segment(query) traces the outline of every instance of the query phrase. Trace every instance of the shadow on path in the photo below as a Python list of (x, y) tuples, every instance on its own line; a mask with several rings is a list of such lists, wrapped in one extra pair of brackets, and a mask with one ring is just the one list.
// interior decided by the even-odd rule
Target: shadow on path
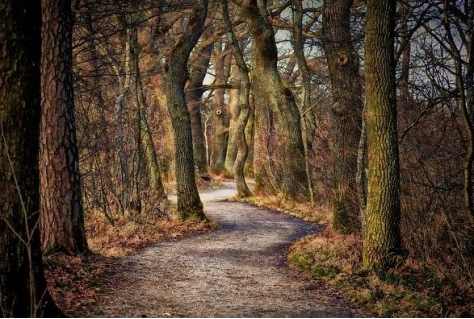
[(229, 188), (203, 192), (201, 196), (207, 216), (220, 224), (217, 230), (189, 238), (164, 242), (118, 261), (119, 272), (115, 273), (112, 282), (119, 283), (99, 304), (94, 311), (94, 316), (119, 317), (322, 317), (356, 317), (359, 313), (346, 304), (327, 288), (314, 281), (304, 278), (301, 274), (289, 269), (286, 263), (286, 250), (291, 243), (304, 236), (318, 231), (318, 226), (295, 218), (244, 203), (226, 201), (225, 199), (234, 195), (236, 191), (228, 184)]

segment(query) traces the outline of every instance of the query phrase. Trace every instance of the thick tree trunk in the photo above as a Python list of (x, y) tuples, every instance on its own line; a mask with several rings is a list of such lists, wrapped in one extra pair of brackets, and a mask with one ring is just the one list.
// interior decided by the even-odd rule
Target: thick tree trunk
[(38, 159), (39, 146), (40, 98), (41, 14), (40, 1), (0, 0), (0, 7), (0, 132), (0, 289), (0, 317), (50, 317), (63, 316), (62, 312), (57, 308), (48, 291), (43, 271), (40, 238), (38, 223), (40, 205)]
[(43, 0), (42, 53), (41, 67), (42, 103), (40, 158), (41, 217), (40, 215), (43, 250), (62, 250), (72, 253), (86, 253), (88, 249), (85, 233), (79, 169), (79, 158), (76, 137), (72, 71), (72, 22), (71, 1)]
[(207, 0), (202, 0), (195, 3), (194, 7), (197, 8), (189, 18), (187, 27), (181, 38), (177, 39), (168, 59), (168, 63), (169, 67), (166, 75), (165, 86), (168, 108), (171, 119), (175, 143), (177, 146), (175, 150), (176, 177), (177, 185), (177, 209), (178, 217), (182, 219), (205, 219), (202, 203), (200, 199), (196, 184), (192, 142), (191, 119), (189, 111), (186, 105), (184, 91), (185, 84), (189, 77), (187, 66), (189, 55), (203, 31), (207, 8)]
[(366, 219), (366, 226), (364, 230), (363, 249), (363, 263), (366, 268), (383, 269), (394, 267), (401, 252), (400, 213), (400, 184), (395, 89), (394, 40), (395, 1), (388, 1), (368, 0), (367, 6), (365, 63), (366, 71), (366, 115), (368, 158), (368, 185)]
[[(266, 1), (247, 0), (242, 3), (243, 12), (250, 30), (254, 38), (252, 53), (254, 61), (253, 77), (255, 82), (254, 91), (258, 92), (256, 98), (256, 127), (257, 131), (255, 141), (256, 145), (254, 165), (255, 171), (256, 189), (265, 192), (274, 192), (275, 188), (285, 196), (292, 198), (306, 200), (308, 196), (307, 179), (305, 168), (303, 139), (302, 139), (300, 115), (292, 92), (283, 82), (278, 72), (277, 63), (278, 57), (273, 28), (267, 21)], [(271, 137), (264, 138), (262, 128), (270, 131)], [(264, 109), (268, 108), (268, 112)]]
[(361, 93), (361, 87), (359, 81), (359, 61), (357, 53), (352, 43), (350, 23), (350, 15), (352, 0), (325, 0), (324, 5), (322, 30), (323, 38), (323, 46), (328, 63), (331, 82), (332, 102), (331, 112), (332, 116), (333, 174), (333, 227), (338, 232), (347, 234), (355, 232), (360, 227), (357, 219), (359, 206), (358, 202), (356, 177), (357, 173), (357, 159), (360, 136), (362, 104)]

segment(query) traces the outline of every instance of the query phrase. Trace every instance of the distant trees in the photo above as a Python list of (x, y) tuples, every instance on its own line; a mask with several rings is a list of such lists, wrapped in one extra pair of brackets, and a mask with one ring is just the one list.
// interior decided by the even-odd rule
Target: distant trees
[(453, 63), (445, 65), (440, 64), (446, 71), (452, 74), (454, 78), (452, 88), (456, 95), (457, 101), (457, 105), (460, 110), (465, 130), (465, 138), (466, 152), (464, 157), (463, 170), (463, 184), (464, 188), (463, 192), (466, 211), (470, 214), (471, 221), (474, 225), (474, 119), (473, 115), (474, 111), (474, 1), (466, 1), (463, 7), (456, 4), (446, 3), (442, 6), (436, 3), (436, 8), (440, 13), (439, 23), (442, 25), (444, 33), (432, 32), (432, 36), (441, 44)]
[(40, 1), (7, 1), (1, 0), (0, 6), (0, 158), (0, 317), (60, 317), (63, 313), (57, 308), (47, 289), (43, 271), (40, 237), (38, 224), (40, 207), (38, 157), (39, 148), (40, 100), (41, 14)]
[[(120, 1), (99, 5), (94, 1), (81, 1), (76, 11), (74, 60), (76, 107), (81, 160), (84, 204), (87, 210), (101, 209), (112, 222), (114, 214), (124, 215), (128, 212), (140, 213), (142, 204), (143, 196), (155, 203), (163, 201), (166, 197), (163, 181), (170, 174), (164, 167), (174, 168), (169, 153), (173, 145), (172, 141), (168, 142), (158, 134), (169, 136), (168, 124), (161, 126), (161, 119), (168, 120), (166, 107), (163, 102), (164, 94), (162, 86), (157, 87), (157, 97), (150, 89), (150, 83), (163, 79), (163, 70), (153, 44), (157, 35), (152, 32), (139, 32), (139, 27), (146, 23), (154, 28), (160, 28), (160, 14), (157, 6), (150, 6), (145, 2), (132, 3)], [(164, 143), (169, 149), (160, 148)]]
[(202, 117), (201, 113), (203, 108), (204, 81), (210, 65), (210, 60), (215, 42), (216, 41), (212, 39), (214, 28), (211, 23), (206, 29), (201, 37), (201, 41), (195, 48), (189, 64), (190, 73), (186, 88), (186, 100), (187, 106), (190, 112), (193, 143), (193, 148), (195, 165), (200, 173), (207, 173), (208, 165), (207, 154), (205, 142)]

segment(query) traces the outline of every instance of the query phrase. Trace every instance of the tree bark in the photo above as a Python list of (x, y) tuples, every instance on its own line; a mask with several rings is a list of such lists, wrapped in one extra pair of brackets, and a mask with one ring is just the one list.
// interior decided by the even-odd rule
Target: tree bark
[(40, 237), (38, 223), (40, 204), (38, 158), (39, 147), (40, 99), (41, 19), (41, 1), (0, 0), (0, 7), (0, 132), (0, 290), (0, 317), (51, 317), (64, 316), (57, 307), (48, 292), (43, 271)]
[(241, 77), (239, 68), (233, 63), (231, 70), (231, 76), (230, 80), (231, 84), (235, 84), (240, 87), (237, 89), (229, 90), (229, 100), (228, 104), (229, 112), (229, 135), (226, 155), (225, 162), (224, 166), (226, 175), (233, 176), (233, 169), (235, 161), (238, 151), (238, 147), (236, 138), (235, 133), (235, 126), (240, 114), (239, 102), (239, 98), (241, 95)]
[[(213, 128), (213, 132), (211, 148), (211, 171), (217, 175), (225, 174), (225, 158), (227, 151), (229, 132), (229, 114), (225, 100), (225, 94), (226, 90), (222, 88), (214, 89), (214, 102), (212, 116)], [(230, 68), (232, 55), (229, 54), (227, 47), (221, 48), (221, 44), (217, 43), (215, 46), (214, 53), (212, 60), (215, 71), (215, 82), (218, 84), (227, 83), (230, 73)]]
[(308, 112), (311, 107), (311, 72), (306, 61), (304, 53), (304, 44), (305, 40), (303, 36), (303, 5), (302, 0), (293, 0), (294, 7), (293, 22), (292, 45), (301, 76), (302, 85), (301, 100), (299, 109), (302, 120), (301, 128), (303, 141), (306, 178), (308, 183), (308, 190), (311, 204), (314, 204), (314, 195), (309, 157), (310, 145), (310, 136), (314, 134), (309, 134), (308, 126), (310, 126), (308, 122), (312, 121), (314, 123), (314, 112)]
[(196, 186), (193, 153), (191, 123), (190, 114), (185, 101), (184, 88), (189, 76), (187, 68), (187, 62), (191, 51), (194, 47), (203, 31), (207, 10), (207, 0), (199, 0), (193, 6), (195, 9), (189, 18), (188, 23), (183, 35), (176, 41), (168, 57), (168, 69), (165, 81), (165, 87), (167, 99), (167, 105), (171, 119), (175, 143), (177, 146), (175, 149), (175, 155), (177, 190), (177, 214), (180, 219), (198, 219), (202, 220), (206, 218), (203, 211), (203, 206)]
[(368, 0), (367, 5), (366, 34), (365, 38), (366, 96), (366, 115), (368, 158), (368, 185), (366, 219), (363, 241), (363, 265), (370, 269), (386, 269), (395, 266), (401, 251), (400, 212), (400, 184), (395, 89), (394, 37), (395, 11), (395, 1), (388, 1)]
[[(204, 79), (207, 73), (209, 66), (214, 44), (210, 43), (196, 51), (197, 59), (196, 57), (193, 64), (190, 68), (190, 77), (187, 84), (186, 91), (186, 100), (189, 108), (191, 119), (191, 124), (193, 140), (194, 160), (199, 172), (203, 173), (207, 172), (207, 160), (206, 149), (204, 141), (201, 112), (202, 100), (204, 92), (203, 85)], [(212, 28), (208, 27), (204, 34), (206, 38), (212, 35)]]
[(41, 210), (40, 221), (42, 233), (42, 244), (44, 250), (58, 250), (76, 254), (89, 252), (85, 234), (79, 167), (79, 159), (76, 136), (72, 70), (72, 22), (71, 1), (43, 0), (42, 53), (41, 66), (42, 106), (40, 150), (40, 174)]
[(237, 191), (237, 196), (241, 198), (250, 196), (251, 194), (245, 180), (244, 170), (245, 164), (248, 154), (248, 146), (245, 134), (245, 130), (250, 114), (250, 83), (249, 70), (243, 56), (242, 51), (239, 46), (237, 38), (233, 32), (232, 25), (230, 20), (227, 0), (222, 0), (222, 6), (223, 18), (227, 35), (234, 57), (242, 76), (240, 96), (238, 100), (238, 108), (240, 109), (240, 113), (235, 123), (234, 134), (237, 145), (237, 155), (235, 159), (233, 170), (234, 179), (236, 183)]
[[(295, 102), (295, 97), (291, 91), (283, 82), (278, 72), (277, 63), (278, 57), (273, 28), (267, 20), (266, 1), (246, 0), (241, 5), (250, 31), (254, 38), (252, 53), (254, 61), (253, 77), (255, 85), (253, 89), (257, 92), (255, 118), (257, 132), (255, 138), (255, 156), (254, 160), (256, 189), (265, 193), (272, 193), (275, 189), (287, 197), (295, 199), (306, 200), (308, 196), (307, 179), (304, 158), (304, 148), (301, 130), (301, 121), (299, 112)], [(271, 136), (261, 136), (271, 132)], [(268, 130), (265, 134), (262, 128)]]
[(136, 75), (135, 79), (136, 83), (137, 104), (139, 108), (139, 121), (141, 136), (140, 141), (144, 150), (148, 172), (150, 187), (154, 199), (162, 200), (167, 198), (163, 184), (159, 168), (157, 152), (153, 140), (153, 136), (148, 121), (145, 110), (147, 105), (147, 103), (144, 91), (139, 63), (138, 49), (136, 47), (134, 60), (136, 65), (135, 69), (136, 71)]
[(359, 206), (358, 202), (356, 177), (357, 173), (357, 159), (360, 136), (362, 104), (361, 93), (361, 86), (359, 82), (359, 61), (357, 53), (352, 43), (350, 19), (352, 0), (325, 0), (323, 14), (322, 34), (323, 46), (328, 63), (329, 74), (331, 82), (332, 102), (331, 112), (332, 116), (333, 175), (333, 227), (337, 232), (347, 234), (356, 232), (359, 227), (357, 219)]

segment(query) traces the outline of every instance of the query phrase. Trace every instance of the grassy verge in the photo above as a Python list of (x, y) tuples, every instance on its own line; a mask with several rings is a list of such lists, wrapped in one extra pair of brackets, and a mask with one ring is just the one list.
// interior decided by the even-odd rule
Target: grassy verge
[(367, 271), (362, 268), (361, 257), (362, 242), (359, 235), (340, 235), (333, 232), (331, 228), (331, 213), (328, 207), (310, 207), (306, 204), (302, 204), (286, 201), (278, 197), (271, 197), (259, 198), (254, 197), (246, 200), (257, 205), (271, 208), (310, 221), (317, 222), (323, 226), (321, 232), (304, 238), (297, 242), (291, 247), (288, 257), (289, 264), (294, 267), (300, 268), (309, 276), (322, 280), (328, 285), (341, 291), (353, 302), (373, 316), (388, 317), (474, 317), (474, 287), (467, 276), (464, 281), (455, 280), (442, 270), (442, 266), (437, 267), (428, 267), (415, 256), (409, 257), (404, 265), (399, 268), (387, 273), (376, 273), (372, 271)]

